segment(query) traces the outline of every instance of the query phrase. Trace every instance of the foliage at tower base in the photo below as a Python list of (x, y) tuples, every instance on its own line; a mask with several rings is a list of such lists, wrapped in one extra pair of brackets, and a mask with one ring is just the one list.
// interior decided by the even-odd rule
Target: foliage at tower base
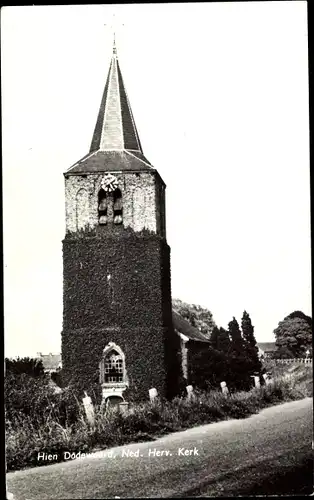
[(294, 311), (294, 312), (285, 317), (284, 320), (279, 322), (278, 327), (273, 331), (276, 339), (276, 350), (274, 354), (274, 358), (295, 358), (306, 357), (308, 351), (308, 355), (312, 356), (312, 318), (299, 311)]
[(189, 377), (189, 381), (193, 386), (203, 390), (219, 389), (221, 380), (222, 381), (230, 382), (228, 357), (222, 352), (209, 347), (200, 350), (195, 347), (190, 348), (189, 357), (191, 361), (189, 364), (190, 368)]
[(6, 423), (10, 422), (10, 428), (14, 428), (23, 429), (23, 424), (26, 419), (31, 420), (33, 430), (46, 427), (48, 419), (55, 418), (62, 425), (70, 425), (78, 420), (78, 410), (82, 405), (73, 388), (67, 388), (62, 391), (56, 391), (56, 386), (51, 379), (49, 374), (44, 373), (44, 368), (41, 360), (33, 358), (25, 357), (26, 358), (9, 359), (5, 358), (5, 378), (4, 385), (5, 415)]

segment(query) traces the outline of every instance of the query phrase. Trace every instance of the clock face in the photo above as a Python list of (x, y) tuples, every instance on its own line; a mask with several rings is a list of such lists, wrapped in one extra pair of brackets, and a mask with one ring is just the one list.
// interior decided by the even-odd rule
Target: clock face
[(107, 192), (112, 192), (118, 187), (118, 183), (116, 178), (114, 175), (110, 174), (105, 174), (102, 180), (101, 184), (103, 189)]

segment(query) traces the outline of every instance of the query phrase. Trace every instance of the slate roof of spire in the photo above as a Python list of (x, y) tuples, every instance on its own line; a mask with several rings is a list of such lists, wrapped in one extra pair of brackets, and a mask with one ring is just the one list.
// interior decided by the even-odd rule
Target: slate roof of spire
[(131, 170), (135, 171), (142, 170), (150, 170), (153, 168), (143, 154), (142, 148), (135, 123), (119, 65), (116, 48), (114, 42), (112, 57), (106, 83), (101, 102), (89, 153), (78, 162), (73, 165), (67, 170), (67, 174), (76, 174), (93, 172)]

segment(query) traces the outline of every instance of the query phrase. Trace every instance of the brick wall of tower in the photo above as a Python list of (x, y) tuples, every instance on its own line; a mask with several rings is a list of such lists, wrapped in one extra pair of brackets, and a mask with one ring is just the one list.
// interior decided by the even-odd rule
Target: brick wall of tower
[[(154, 173), (141, 172), (137, 173), (119, 173), (115, 174), (123, 199), (123, 226), (138, 231), (145, 229), (149, 230), (158, 234), (164, 234), (161, 230), (160, 215), (163, 211), (162, 202), (162, 197), (156, 197), (156, 187), (161, 182), (156, 177)], [(98, 194), (101, 187), (101, 182), (104, 174), (99, 174), (79, 175), (70, 175), (65, 177), (65, 199), (66, 221), (66, 231), (74, 232), (87, 227), (93, 228), (98, 226)]]

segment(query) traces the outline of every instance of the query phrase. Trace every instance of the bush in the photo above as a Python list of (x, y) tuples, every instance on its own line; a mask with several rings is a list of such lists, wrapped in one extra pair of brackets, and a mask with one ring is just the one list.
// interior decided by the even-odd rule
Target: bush
[[(24, 418), (15, 429), (7, 424), (6, 447), (6, 457), (8, 470), (16, 470), (26, 465), (38, 465), (46, 463), (37, 460), (38, 453), (57, 453), (69, 449), (69, 444), (71, 437), (57, 422), (51, 419), (47, 420), (45, 425), (34, 424), (34, 419), (28, 418)], [(73, 442), (71, 442), (71, 449), (73, 446)], [(63, 458), (60, 455), (60, 460)]]
[(5, 366), (6, 374), (18, 375), (25, 374), (35, 378), (44, 376), (44, 368), (42, 360), (35, 358), (31, 358), (27, 357), (21, 358), (17, 357), (19, 358), (13, 359), (5, 358)]
[(45, 421), (52, 409), (52, 405), (54, 393), (53, 389), (48, 384), (46, 377), (38, 378), (34, 378), (24, 373), (19, 375), (17, 374), (11, 373), (6, 375), (4, 391), (6, 415), (11, 422), (19, 422), (20, 419), (33, 415), (35, 415), (40, 425)]
[[(16, 377), (6, 378), (6, 395), (7, 399), (6, 418), (6, 454), (8, 470), (16, 470), (26, 466), (45, 465), (45, 461), (37, 461), (38, 452), (59, 454), (58, 460), (62, 460), (64, 451), (77, 452), (85, 452), (93, 450), (96, 446), (103, 448), (120, 445), (127, 443), (152, 439), (169, 432), (186, 429), (190, 427), (228, 419), (240, 419), (257, 412), (262, 408), (285, 401), (291, 401), (312, 395), (311, 372), (309, 365), (291, 369), (290, 377), (276, 376), (272, 384), (252, 389), (247, 392), (242, 391), (227, 395), (219, 391), (196, 391), (192, 399), (176, 397), (172, 401), (160, 400), (138, 404), (131, 407), (128, 413), (124, 415), (112, 408), (105, 410), (95, 405), (95, 423), (92, 427), (86, 422), (81, 401), (77, 398), (76, 391), (69, 387), (60, 394), (55, 394), (44, 381), (29, 380), (23, 376), (19, 382), (15, 393), (12, 385)], [(14, 402), (19, 405), (14, 411)], [(39, 398), (36, 406), (31, 407), (36, 404), (35, 397)], [(33, 410), (38, 408), (38, 414)], [(19, 394), (21, 399), (18, 404)]]
[(55, 392), (54, 388), (50, 383), (49, 376), (38, 378), (34, 378), (24, 374), (18, 375), (10, 374), (5, 377), (5, 409), (7, 419), (12, 422), (12, 425), (20, 425), (20, 421), (26, 417), (34, 416), (32, 420), (34, 426), (42, 426), (50, 416), (62, 425), (70, 425), (76, 422), (82, 416), (83, 412), (82, 402), (79, 401), (73, 388), (66, 388), (59, 395)]

